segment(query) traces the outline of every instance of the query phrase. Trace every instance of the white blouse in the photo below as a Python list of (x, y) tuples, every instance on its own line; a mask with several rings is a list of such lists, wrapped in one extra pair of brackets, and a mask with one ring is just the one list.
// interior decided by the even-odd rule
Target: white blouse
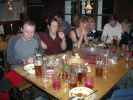
[(103, 31), (102, 38), (103, 41), (107, 43), (111, 43), (114, 36), (119, 38), (117, 39), (120, 40), (121, 38), (122, 28), (120, 23), (118, 21), (114, 27), (112, 27), (109, 23), (105, 24)]

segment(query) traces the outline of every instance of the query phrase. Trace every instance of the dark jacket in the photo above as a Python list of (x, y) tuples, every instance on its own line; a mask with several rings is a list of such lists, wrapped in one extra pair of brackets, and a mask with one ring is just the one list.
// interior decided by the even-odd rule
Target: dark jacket
[(97, 30), (93, 31), (95, 32), (89, 32), (87, 36), (89, 37), (93, 37), (92, 38), (100, 40), (101, 38), (102, 32)]
[(120, 42), (120, 46), (123, 44), (128, 45), (130, 37), (130, 33), (125, 32), (123, 33), (122, 33)]

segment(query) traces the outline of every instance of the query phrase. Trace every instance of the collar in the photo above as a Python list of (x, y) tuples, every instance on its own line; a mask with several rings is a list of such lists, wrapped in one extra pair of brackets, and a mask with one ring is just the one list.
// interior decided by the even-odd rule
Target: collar
[(94, 33), (97, 31), (95, 29), (91, 31)]
[(55, 39), (54, 39), (50, 36), (50, 32), (48, 35), (48, 36), (51, 40), (56, 40), (57, 36), (58, 38), (57, 32), (56, 35)]

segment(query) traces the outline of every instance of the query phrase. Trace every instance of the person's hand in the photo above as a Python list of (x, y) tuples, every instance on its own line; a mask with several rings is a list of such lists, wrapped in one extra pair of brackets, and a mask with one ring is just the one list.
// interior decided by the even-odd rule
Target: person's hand
[(59, 37), (63, 40), (65, 37), (63, 32), (58, 32)]
[(47, 45), (41, 40), (41, 45), (43, 49), (47, 49)]
[(26, 64), (30, 64), (34, 63), (34, 58), (32, 57), (28, 57), (30, 58), (26, 59), (26, 63), (25, 61)]
[(87, 30), (86, 29), (82, 29), (81, 35), (86, 36), (87, 34)]

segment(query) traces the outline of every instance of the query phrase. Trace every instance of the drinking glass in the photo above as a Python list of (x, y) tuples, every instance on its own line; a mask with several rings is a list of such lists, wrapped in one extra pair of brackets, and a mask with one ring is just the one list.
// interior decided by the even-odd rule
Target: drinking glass
[(118, 36), (113, 36), (112, 42), (113, 46), (117, 47), (118, 45)]
[(93, 79), (86, 79), (84, 83), (84, 86), (89, 88), (93, 88), (94, 86), (94, 84)]
[(101, 56), (97, 56), (96, 59), (96, 76), (98, 77), (102, 77), (103, 75), (103, 69), (102, 62), (103, 64)]
[(54, 90), (59, 90), (61, 87), (61, 80), (57, 78), (54, 78), (52, 81), (52, 85)]
[(58, 77), (57, 72), (52, 79), (52, 86), (54, 90), (59, 90), (61, 87), (61, 79)]
[(46, 64), (45, 65), (46, 69), (45, 67), (45, 73), (46, 73), (48, 78), (52, 78), (54, 75), (56, 70), (55, 67), (56, 63), (55, 62), (55, 58), (51, 57), (48, 57), (45, 62)]
[(71, 76), (69, 80), (69, 87), (70, 89), (76, 87), (77, 85), (77, 78), (76, 73), (71, 73), (71, 75), (69, 76)]
[(70, 77), (71, 69), (69, 65), (68, 64), (64, 64), (63, 72), (62, 79), (64, 79), (65, 82), (68, 82)]
[(43, 75), (43, 61), (40, 55), (36, 55), (35, 60), (34, 58), (35, 71), (35, 75), (38, 77), (42, 77)]
[(109, 68), (109, 62), (108, 55), (107, 54), (103, 56), (103, 60), (104, 58), (103, 62), (102, 67), (103, 65), (103, 78), (106, 79), (108, 78)]
[(75, 68), (75, 70), (77, 77), (78, 82), (82, 83), (84, 77), (85, 79), (86, 76), (87, 71), (86, 73), (87, 69), (85, 66), (83, 66), (79, 65), (79, 66)]

